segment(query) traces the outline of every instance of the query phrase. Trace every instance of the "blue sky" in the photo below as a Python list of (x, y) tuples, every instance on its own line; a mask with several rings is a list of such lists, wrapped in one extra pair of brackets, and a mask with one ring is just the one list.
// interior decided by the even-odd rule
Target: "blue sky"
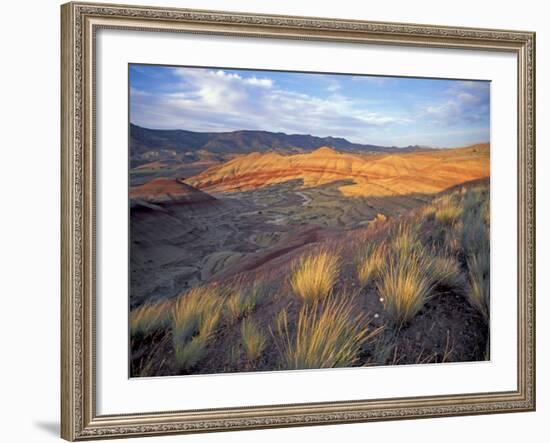
[(226, 69), (157, 66), (132, 64), (130, 68), (130, 119), (133, 124), (156, 129), (184, 129), (194, 131), (217, 132), (247, 129), (321, 136), (343, 137), (353, 142), (391, 146), (422, 145), (454, 147), (490, 140), (490, 83), (481, 81), (446, 80), (391, 77), (301, 73)]

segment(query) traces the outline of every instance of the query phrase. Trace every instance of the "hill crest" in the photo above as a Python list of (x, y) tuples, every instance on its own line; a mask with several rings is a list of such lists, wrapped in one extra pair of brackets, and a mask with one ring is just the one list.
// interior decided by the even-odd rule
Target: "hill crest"
[(402, 195), (414, 193), (435, 193), (464, 182), (489, 177), (489, 144), (461, 148), (413, 152), (361, 155), (353, 153), (339, 152), (331, 148), (323, 147), (309, 153), (282, 155), (275, 153), (257, 153), (236, 157), (225, 163), (214, 166), (186, 181), (195, 187), (214, 193), (245, 191), (295, 180), (301, 180), (303, 187), (315, 187), (338, 181), (344, 182), (339, 188), (344, 196), (379, 196)]
[(142, 185), (134, 187), (130, 190), (130, 199), (157, 204), (168, 204), (173, 203), (188, 204), (213, 203), (216, 199), (212, 196), (178, 179), (161, 177), (152, 180)]

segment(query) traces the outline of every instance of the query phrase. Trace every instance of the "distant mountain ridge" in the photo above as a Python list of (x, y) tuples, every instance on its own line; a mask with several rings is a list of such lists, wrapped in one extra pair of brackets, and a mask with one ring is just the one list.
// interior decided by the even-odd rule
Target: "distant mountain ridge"
[(248, 154), (254, 152), (278, 152), (284, 154), (290, 154), (310, 152), (320, 147), (329, 146), (338, 150), (353, 152), (394, 152), (413, 151), (427, 148), (422, 146), (394, 147), (352, 143), (344, 138), (334, 137), (320, 137), (303, 134), (289, 134), (255, 130), (244, 130), (229, 132), (198, 132), (183, 130), (170, 130), (150, 129), (130, 124), (130, 153), (133, 166), (170, 156), (183, 156), (189, 161), (194, 161), (212, 157), (218, 158), (233, 154)]

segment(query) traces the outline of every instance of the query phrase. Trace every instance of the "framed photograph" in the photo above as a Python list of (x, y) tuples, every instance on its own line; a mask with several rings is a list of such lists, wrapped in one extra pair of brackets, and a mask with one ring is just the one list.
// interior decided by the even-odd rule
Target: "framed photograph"
[(62, 5), (62, 438), (73, 440), (525, 411), (535, 409), (535, 34), (528, 32), (83, 3)]

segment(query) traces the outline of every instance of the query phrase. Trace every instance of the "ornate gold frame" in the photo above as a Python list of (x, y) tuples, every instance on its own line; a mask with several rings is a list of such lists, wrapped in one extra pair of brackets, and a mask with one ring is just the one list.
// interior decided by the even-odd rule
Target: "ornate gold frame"
[[(68, 440), (199, 432), (357, 422), (522, 411), (533, 411), (535, 407), (535, 34), (530, 32), (464, 28), (281, 16), (101, 4), (69, 3), (61, 7), (62, 35), (61, 45), (62, 99), (61, 131), (62, 147), (62, 228), (61, 435)], [(504, 51), (516, 53), (518, 62), (518, 382), (516, 391), (457, 395), (253, 407), (98, 416), (95, 409), (95, 319), (94, 306), (95, 290), (94, 81), (94, 34), (100, 28), (214, 34), (296, 39)]]

